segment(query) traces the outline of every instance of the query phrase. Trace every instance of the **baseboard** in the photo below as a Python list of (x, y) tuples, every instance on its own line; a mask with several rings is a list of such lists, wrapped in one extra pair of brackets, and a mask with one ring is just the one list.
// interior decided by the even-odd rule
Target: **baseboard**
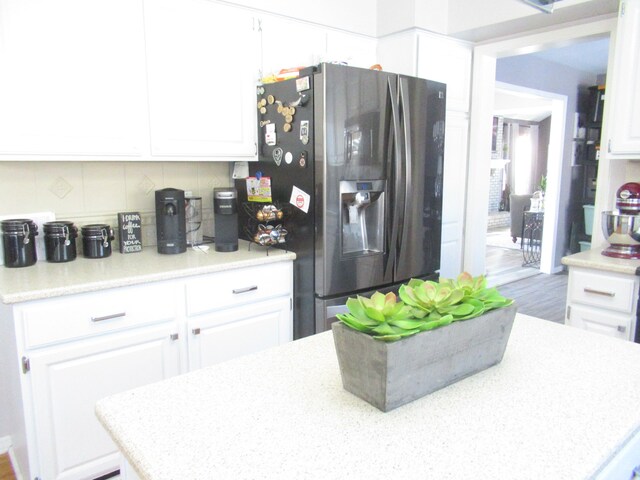
[(6, 436), (4, 437), (0, 437), (0, 454), (3, 454), (8, 453), (10, 448), (12, 444), (11, 438), (10, 436)]
[(14, 473), (16, 480), (25, 480), (25, 479), (20, 470), (18, 466), (18, 463), (16, 458), (15, 457), (14, 451), (12, 447), (10, 447), (8, 453), (9, 453), (9, 457)]

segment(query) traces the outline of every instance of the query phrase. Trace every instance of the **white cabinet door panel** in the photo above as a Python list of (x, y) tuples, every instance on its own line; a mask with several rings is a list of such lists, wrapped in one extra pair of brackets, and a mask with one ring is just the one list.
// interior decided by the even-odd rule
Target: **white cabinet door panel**
[(442, 234), (441, 247), (440, 276), (446, 278), (455, 278), (463, 270), (463, 240), (466, 173), (466, 159), (468, 132), (468, 119), (465, 114), (453, 113), (448, 112), (446, 120), (443, 189)]
[(377, 43), (376, 39), (335, 31), (328, 31), (327, 36), (327, 49), (324, 60), (330, 62), (334, 61), (345, 62), (349, 65), (362, 68), (368, 68), (377, 63)]
[(607, 85), (607, 100), (612, 102), (608, 119), (610, 136), (608, 147), (611, 154), (623, 157), (636, 159), (640, 158), (640, 102), (640, 91), (638, 87), (640, 80), (640, 29), (640, 0), (623, 0), (620, 4), (621, 8), (616, 37), (616, 46), (612, 79), (612, 85)]
[(267, 301), (253, 303), (243, 307), (222, 310), (218, 312), (199, 316), (189, 319), (189, 369), (193, 370), (275, 346), (292, 340), (292, 320), (290, 298), (289, 296)]
[(13, 155), (24, 155), (32, 157), (61, 155), (72, 156), (102, 155), (135, 157), (142, 153), (146, 103), (143, 18), (141, 0), (114, 0), (107, 2), (96, 0), (29, 0), (7, 0), (0, 4), (1, 29), (0, 54), (0, 159)]
[(566, 324), (572, 326), (593, 332), (625, 340), (632, 339), (632, 332), (636, 325), (627, 317), (596, 309), (571, 304), (569, 316), (566, 320)]
[(145, 16), (151, 144), (152, 156), (187, 156), (194, 157), (255, 156), (255, 85), (258, 79), (258, 37), (253, 28), (253, 18), (246, 12), (204, 0), (145, 0)]
[(37, 445), (41, 461), (39, 477), (49, 479), (76, 479), (94, 477), (97, 472), (107, 473), (118, 468), (118, 458), (117, 449), (95, 416), (94, 409), (96, 401), (109, 395), (154, 382), (179, 374), (179, 342), (170, 339), (170, 335), (176, 331), (172, 324), (116, 335), (111, 335), (88, 341), (65, 344), (34, 354), (30, 357), (31, 377)]

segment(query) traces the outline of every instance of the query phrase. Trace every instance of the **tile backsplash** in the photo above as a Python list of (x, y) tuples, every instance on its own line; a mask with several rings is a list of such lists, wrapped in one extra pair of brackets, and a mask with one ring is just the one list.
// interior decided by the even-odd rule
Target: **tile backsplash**
[(142, 214), (143, 246), (152, 246), (156, 244), (155, 216), (155, 190), (170, 187), (182, 189), (202, 198), (204, 235), (213, 236), (213, 187), (231, 187), (230, 169), (233, 164), (229, 162), (55, 162), (0, 162), (0, 190), (2, 194), (0, 205), (0, 215), (19, 215), (31, 212), (54, 211), (56, 219), (73, 221), (78, 227), (92, 223), (107, 223), (113, 227), (117, 227), (117, 212), (138, 211)]

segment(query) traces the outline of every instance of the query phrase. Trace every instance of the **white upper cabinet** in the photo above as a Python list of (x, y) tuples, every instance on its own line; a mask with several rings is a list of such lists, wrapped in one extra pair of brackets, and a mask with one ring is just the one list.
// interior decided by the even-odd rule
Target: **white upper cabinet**
[(610, 155), (628, 159), (640, 159), (640, 93), (638, 86), (640, 82), (640, 0), (623, 0), (620, 4), (620, 8), (617, 31), (613, 72), (611, 85), (607, 85), (607, 99), (611, 104), (607, 121), (609, 134), (607, 146)]
[(262, 16), (261, 21), (262, 49), (262, 73), (264, 77), (273, 74), (277, 74), (280, 70), (285, 69), (310, 66), (319, 63), (323, 58), (326, 48), (326, 33), (324, 29), (300, 22), (274, 16)]
[(422, 33), (418, 36), (418, 76), (424, 78), (441, 82), (447, 84), (447, 111), (469, 112), (472, 51), (472, 47), (443, 37)]
[(146, 102), (144, 60), (144, 33), (141, 27), (143, 14), (141, 0), (113, 0), (106, 2), (91, 0), (3, 0), (0, 4), (0, 160), (56, 158), (72, 159), (76, 157), (83, 159), (88, 155), (116, 157), (138, 157), (142, 152)]
[(377, 42), (375, 38), (368, 37), (336, 31), (328, 31), (327, 36), (326, 52), (324, 60), (330, 62), (346, 62), (348, 65), (363, 68), (368, 68), (377, 63)]
[(255, 156), (255, 85), (258, 79), (258, 64), (259, 44), (253, 18), (244, 11), (203, 0), (144, 0), (147, 56), (151, 150), (152, 156), (220, 157)]

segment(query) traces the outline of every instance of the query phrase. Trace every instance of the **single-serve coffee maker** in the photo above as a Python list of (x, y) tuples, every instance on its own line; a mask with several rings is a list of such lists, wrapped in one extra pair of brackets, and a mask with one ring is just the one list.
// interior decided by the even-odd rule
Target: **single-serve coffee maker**
[(157, 246), (158, 253), (165, 254), (174, 254), (186, 252), (185, 204), (185, 194), (183, 190), (172, 188), (166, 188), (155, 192), (156, 212)]
[(342, 209), (341, 215), (342, 245), (342, 255), (353, 255), (383, 252), (385, 205), (385, 180), (373, 180), (361, 181), (352, 180), (350, 181), (340, 181), (340, 190)]
[(214, 197), (213, 201), (214, 205), (215, 241), (215, 250), (218, 252), (230, 252), (238, 250), (238, 222), (237, 199), (237, 191), (233, 188), (214, 188)]

